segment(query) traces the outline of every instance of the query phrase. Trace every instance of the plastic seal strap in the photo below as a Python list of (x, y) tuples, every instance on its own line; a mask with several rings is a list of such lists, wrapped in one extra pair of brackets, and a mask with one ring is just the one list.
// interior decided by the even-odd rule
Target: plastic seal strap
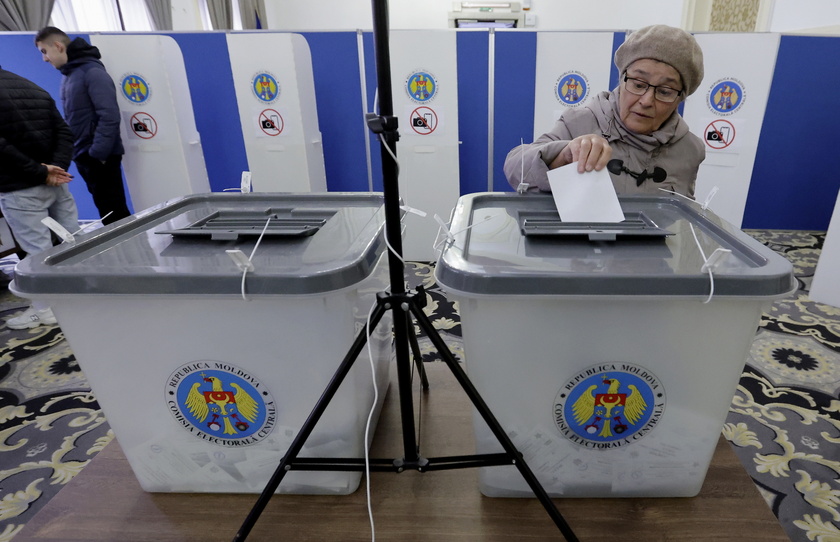
[[(527, 192), (530, 187), (530, 184), (523, 181), (524, 177), (524, 149), (520, 149), (521, 161), (520, 182), (518, 185), (516, 190), (518, 194), (523, 194)], [(524, 146), (524, 140), (522, 137), (520, 140), (520, 146)]]
[[(714, 186), (701, 205), (701, 210), (706, 211), (711, 201), (718, 192), (720, 187)], [(659, 187), (658, 190), (662, 191), (670, 195), (674, 195), (687, 200), (695, 204), (699, 204), (696, 200), (674, 191), (670, 189)]]
[(65, 242), (71, 243), (75, 242), (74, 235), (65, 228), (51, 217), (45, 217), (40, 221)]
[(83, 233), (90, 228), (95, 225), (101, 225), (104, 220), (114, 212), (112, 210), (99, 219), (90, 222), (85, 224), (72, 234), (74, 236), (80, 233)]
[(269, 216), (261, 233), (249, 257), (246, 258), (243, 252), (238, 249), (230, 249), (225, 251), (237, 266), (243, 273), (241, 283), (241, 295), (244, 301), (249, 301), (246, 295), (245, 284), (247, 273), (255, 270), (252, 260), (266, 232), (272, 217)]
[(237, 266), (241, 271), (253, 271), (254, 267), (252, 263), (245, 255), (241, 250), (237, 249), (226, 250), (226, 252), (231, 258)]
[[(453, 232), (446, 226), (446, 238), (442, 240), (443, 245), (450, 242), (452, 246), (455, 246), (456, 236), (486, 222), (487, 222), (501, 215), (490, 215), (485, 217), (485, 218), (457, 231)], [(463, 250), (463, 247), (457, 247), (462, 250)], [(452, 217), (450, 217), (450, 224), (452, 220)], [(452, 213), (454, 216), (454, 208)], [(435, 218), (438, 219), (437, 215)]]
[[(436, 261), (439, 258), (448, 243), (454, 243), (455, 237), (449, 228), (449, 224), (445, 222), (438, 214), (434, 214), (433, 218), (437, 222), (439, 226), (432, 249), (437, 253)], [(454, 213), (454, 208), (452, 212)]]
[(704, 263), (701, 267), (701, 272), (708, 272), (710, 283), (710, 292), (707, 298), (703, 303), (707, 304), (711, 301), (714, 294), (714, 272), (727, 255), (731, 254), (731, 250), (719, 247), (707, 258), (700, 243), (693, 225), (694, 224), (688, 223), (695, 241)]
[(407, 205), (403, 205), (399, 207), (401, 209), (407, 213), (409, 213), (414, 214), (423, 218), (427, 217), (427, 213), (419, 209), (414, 208)]
[(701, 268), (701, 271), (714, 271), (728, 254), (731, 254), (731, 250), (719, 247), (712, 253)]
[(240, 187), (236, 188), (227, 188), (222, 190), (226, 192), (233, 191), (237, 191), (241, 193), (249, 193), (252, 191), (251, 178), (251, 172), (246, 170), (242, 172), (240, 183)]
[(711, 201), (719, 191), (719, 187), (718, 186), (714, 186), (709, 193), (704, 201), (702, 205), (702, 210), (706, 211)]

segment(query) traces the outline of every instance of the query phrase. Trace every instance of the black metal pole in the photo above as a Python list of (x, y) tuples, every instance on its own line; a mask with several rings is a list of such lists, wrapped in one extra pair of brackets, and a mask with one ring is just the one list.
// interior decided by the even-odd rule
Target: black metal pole
[[(382, 163), (386, 237), (393, 252), (389, 251), (390, 284), (392, 296), (399, 297), (406, 292), (404, 281), (404, 265), (402, 259), (402, 229), (398, 176), (396, 142), (399, 138), (397, 117), (393, 116), (393, 104), (391, 78), (388, 11), (388, 0), (372, 0), (373, 28), (374, 47), (379, 101), (378, 123), (381, 130), (381, 159)], [(409, 350), (407, 307), (392, 307), (398, 383), (401, 399), (400, 404), (405, 462), (409, 465), (417, 462), (418, 458), (411, 386), (411, 364)]]

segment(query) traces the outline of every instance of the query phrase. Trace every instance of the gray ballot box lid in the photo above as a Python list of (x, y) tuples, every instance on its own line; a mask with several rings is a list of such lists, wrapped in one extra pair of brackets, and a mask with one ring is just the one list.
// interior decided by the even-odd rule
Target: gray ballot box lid
[(16, 267), (13, 287), (20, 295), (55, 294), (208, 294), (213, 295), (240, 294), (244, 268), (240, 268), (227, 252), (239, 250), (247, 261), (257, 245), (246, 277), (248, 295), (306, 295), (338, 290), (355, 284), (369, 276), (384, 248), (384, 200), (381, 194), (353, 193), (288, 194), (284, 193), (209, 193), (178, 198), (87, 234), (21, 261)]
[(714, 282), (714, 296), (780, 297), (790, 293), (796, 285), (790, 262), (699, 204), (676, 196), (624, 196), (619, 199), (626, 221), (612, 224), (562, 223), (551, 194), (480, 193), (460, 197), (450, 227), (451, 237), (446, 241), (436, 269), (436, 278), (443, 288), (471, 295), (685, 296), (707, 296)]

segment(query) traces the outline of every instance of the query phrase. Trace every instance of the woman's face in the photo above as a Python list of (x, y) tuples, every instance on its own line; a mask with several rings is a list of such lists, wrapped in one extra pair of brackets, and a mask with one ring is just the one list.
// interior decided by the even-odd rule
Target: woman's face
[[(641, 96), (632, 94), (625, 89), (625, 84), (622, 77), (619, 94), (619, 117), (627, 128), (636, 133), (643, 134), (649, 134), (657, 130), (671, 115), (678, 107), (682, 100), (682, 95), (672, 103), (661, 102), (654, 97), (654, 88), (650, 88)], [(668, 64), (651, 59), (641, 59), (632, 63), (626, 70), (627, 77), (634, 78), (655, 86), (667, 86), (677, 90), (683, 90), (680, 74), (674, 67)]]

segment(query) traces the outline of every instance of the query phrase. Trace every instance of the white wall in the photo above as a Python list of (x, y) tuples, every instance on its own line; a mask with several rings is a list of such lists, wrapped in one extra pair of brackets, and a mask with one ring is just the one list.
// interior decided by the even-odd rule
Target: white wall
[[(698, 0), (633, 0), (599, 0), (595, 2), (583, 2), (579, 0), (532, 0), (530, 13), (536, 16), (536, 30), (606, 30), (635, 29), (649, 24), (662, 23), (680, 27), (683, 23), (683, 10), (695, 7)], [(285, 30), (339, 30), (372, 29), (371, 0), (266, 0), (267, 28)], [(840, 0), (772, 0), (766, 6), (770, 11), (768, 32), (791, 32), (809, 29), (825, 29), (825, 33), (840, 33)], [(448, 13), (454, 0), (389, 0), (390, 26), (395, 29), (446, 29)], [(186, 31), (202, 30), (198, 0), (172, 0), (174, 30)]]
[(267, 26), (272, 29), (304, 31), (311, 30), (339, 30), (372, 29), (371, 2), (368, 0), (308, 0), (302, 1), (280, 0), (266, 2), (266, 12)]
[(197, 0), (172, 0), (173, 29), (181, 31), (199, 31), (203, 30), (202, 22)]
[[(582, 2), (578, 0), (532, 0), (530, 12), (536, 16), (536, 29), (543, 30), (632, 29), (655, 23), (661, 23), (677, 26), (681, 25), (684, 3), (671, 0), (600, 0), (596, 2)], [(290, 30), (333, 30), (372, 29), (371, 0), (308, 0), (304, 1), (275, 0), (266, 2), (268, 28)], [(448, 26), (448, 13), (452, 8), (453, 0), (391, 0), (388, 7), (390, 16), (390, 27), (394, 29), (442, 29)]]
[(772, 32), (790, 32), (809, 29), (840, 27), (840, 3), (836, 0), (774, 0), (769, 29)]
[(530, 12), (536, 15), (536, 30), (614, 30), (639, 28), (652, 24), (666, 24), (677, 27), (681, 26), (683, 11), (683, 2), (670, 0), (635, 0), (631, 2), (624, 0), (600, 0), (593, 2), (574, 0), (533, 0)]

